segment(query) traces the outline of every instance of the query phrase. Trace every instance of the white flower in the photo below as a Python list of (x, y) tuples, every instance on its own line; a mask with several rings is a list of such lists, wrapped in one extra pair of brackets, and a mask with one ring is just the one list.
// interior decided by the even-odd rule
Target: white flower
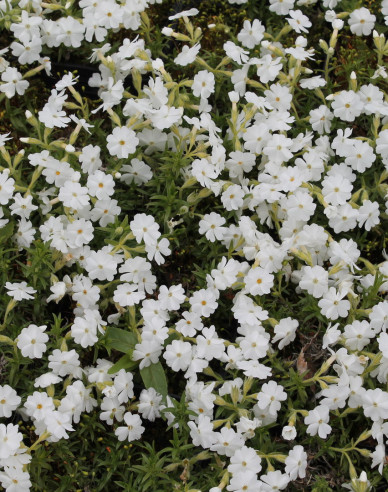
[(157, 241), (161, 234), (159, 231), (159, 225), (155, 221), (154, 217), (143, 213), (139, 214), (136, 214), (134, 218), (130, 223), (130, 227), (138, 243), (143, 242), (153, 244)]
[(365, 416), (370, 418), (374, 421), (381, 419), (388, 419), (388, 393), (384, 391), (379, 388), (376, 389), (369, 389), (362, 395), (363, 403), (362, 403), (364, 411)]
[(101, 148), (98, 146), (88, 145), (83, 148), (81, 153), (78, 158), (81, 163), (82, 171), (87, 173), (92, 174), (103, 164), (100, 158), (100, 154)]
[(231, 41), (227, 41), (223, 46), (227, 56), (233, 60), (241, 65), (248, 62), (249, 59), (248, 52)]
[(236, 184), (230, 186), (223, 192), (221, 196), (221, 200), (226, 210), (230, 211), (231, 210), (237, 210), (243, 206), (245, 193), (241, 186)]
[(269, 347), (269, 336), (263, 331), (261, 327), (250, 327), (250, 329), (246, 332), (245, 336), (237, 339), (241, 348), (243, 356), (246, 360), (250, 359), (255, 360), (265, 357)]
[(47, 327), (46, 325), (39, 326), (32, 324), (22, 330), (17, 339), (17, 345), (21, 352), (24, 357), (35, 358), (42, 358), (43, 354), (46, 350), (46, 344), (49, 339), (48, 335), (44, 333)]
[(152, 388), (142, 390), (139, 399), (138, 412), (145, 418), (153, 422), (156, 418), (160, 417), (160, 410), (165, 407), (161, 404), (162, 400), (162, 394), (157, 393), (155, 389), (151, 387)]
[(307, 33), (309, 29), (312, 25), (308, 17), (303, 14), (302, 11), (298, 10), (292, 10), (289, 12), (290, 18), (286, 19), (291, 27), (293, 28), (295, 32), (299, 33), (303, 32)]
[(174, 60), (175, 63), (182, 66), (186, 66), (189, 64), (193, 63), (201, 47), (202, 46), (198, 43), (191, 48), (187, 45), (183, 46), (182, 51)]
[(164, 264), (165, 260), (164, 256), (167, 256), (171, 254), (171, 249), (169, 248), (170, 244), (169, 240), (166, 238), (162, 238), (156, 243), (149, 243), (145, 245), (146, 253), (147, 251), (147, 257), (150, 261), (153, 260), (159, 265)]
[(100, 250), (96, 252), (92, 250), (84, 262), (84, 266), (90, 277), (93, 281), (95, 279), (113, 281), (114, 276), (117, 272), (117, 268), (119, 261), (116, 257), (110, 254), (106, 251)]
[(12, 196), (14, 191), (14, 187), (15, 181), (14, 179), (9, 177), (9, 170), (7, 169), (0, 173), (0, 204), (3, 205), (9, 204), (8, 203)]
[(292, 426), (288, 425), (282, 428), (282, 435), (283, 439), (288, 440), (294, 440), (297, 434), (295, 427), (296, 426)]
[(285, 461), (285, 472), (289, 475), (291, 480), (296, 480), (297, 477), (303, 478), (306, 476), (307, 460), (307, 454), (302, 446), (297, 445), (290, 451), (288, 456)]
[(278, 15), (287, 15), (289, 12), (294, 6), (294, 4), (295, 0), (270, 0), (270, 5), (269, 10), (276, 13)]
[(376, 16), (370, 13), (368, 9), (364, 7), (354, 10), (350, 15), (348, 20), (351, 32), (359, 36), (366, 35), (370, 35), (374, 27), (376, 19)]
[(189, 300), (193, 312), (198, 314), (201, 316), (208, 317), (215, 312), (218, 306), (217, 297), (214, 291), (210, 289), (200, 289), (192, 294)]
[(46, 300), (46, 302), (50, 302), (54, 300), (57, 303), (63, 298), (66, 293), (67, 288), (65, 282), (55, 282), (50, 288), (50, 289), (52, 293)]
[(322, 77), (318, 76), (314, 76), (314, 77), (307, 78), (303, 78), (299, 80), (299, 85), (300, 83), (301, 88), (306, 89), (304, 88), (310, 89), (314, 89), (320, 87), (326, 86), (326, 82)]
[(136, 344), (133, 353), (132, 358), (134, 361), (141, 360), (139, 368), (142, 369), (149, 366), (153, 363), (157, 363), (162, 352), (163, 346), (158, 342), (160, 341), (144, 339), (141, 343)]
[(269, 294), (274, 282), (274, 276), (265, 269), (259, 267), (251, 268), (247, 275), (244, 277), (245, 287), (246, 291), (255, 296), (260, 295)]
[(8, 424), (9, 425), (0, 424), (0, 459), (5, 459), (15, 454), (21, 443), (23, 438), (22, 434), (20, 434), (18, 425)]
[(17, 392), (13, 388), (8, 385), (0, 386), (0, 417), (4, 417), (8, 418), (11, 417), (13, 411), (19, 406), (21, 401), (21, 397), (17, 395)]
[(11, 140), (12, 140), (12, 137), (9, 137), (10, 133), (10, 132), (6, 134), (0, 134), (0, 147), (2, 147), (4, 146), (6, 141)]
[(265, 28), (261, 22), (257, 19), (254, 19), (252, 23), (248, 20), (245, 20), (243, 24), (243, 29), (239, 33), (237, 37), (238, 41), (244, 46), (249, 49), (253, 48), (260, 43), (264, 36)]
[(35, 387), (45, 388), (53, 384), (56, 384), (62, 381), (62, 378), (50, 372), (43, 374), (37, 378), (35, 379), (34, 386)]
[(318, 303), (322, 314), (331, 320), (335, 320), (339, 317), (347, 317), (350, 307), (350, 302), (347, 300), (342, 300), (346, 293), (345, 291), (337, 291), (334, 287), (330, 287), (329, 289), (323, 296)]
[(204, 448), (209, 448), (215, 443), (216, 439), (215, 433), (213, 431), (213, 424), (209, 416), (200, 413), (197, 423), (192, 422), (194, 421), (189, 421), (187, 425), (189, 426), (190, 430), (190, 434), (192, 441), (195, 446), (201, 446)]
[(299, 285), (302, 289), (306, 289), (308, 292), (310, 294), (317, 298), (321, 297), (327, 292), (328, 288), (328, 272), (322, 267), (317, 265), (313, 267), (307, 266), (302, 267), (302, 277)]
[[(248, 470), (247, 471), (234, 473), (230, 480), (229, 484), (226, 488), (227, 491), (243, 491), (252, 492), (260, 490), (264, 490), (262, 487), (262, 482), (258, 480), (257, 475), (254, 471)], [(220, 489), (214, 488), (214, 492), (218, 492), (222, 490)], [(211, 488), (209, 492), (213, 492)]]
[(84, 38), (85, 26), (81, 22), (81, 20), (76, 19), (70, 16), (60, 17), (58, 21), (59, 31), (57, 35), (59, 43), (63, 43), (67, 47), (79, 48)]
[(139, 142), (134, 131), (126, 127), (115, 127), (112, 134), (108, 135), (107, 140), (107, 147), (110, 155), (115, 156), (119, 158), (127, 158), (129, 154), (134, 153)]
[(331, 122), (334, 116), (332, 112), (324, 105), (322, 105), (317, 108), (310, 111), (310, 123), (313, 129), (314, 130), (321, 134), (325, 133), (329, 133), (331, 129)]
[(388, 76), (387, 71), (386, 73), (386, 68), (383, 66), (378, 66), (378, 67), (375, 71), (371, 79), (376, 79), (380, 77), (381, 77), (384, 79), (386, 79)]
[(21, 65), (26, 64), (30, 64), (34, 62), (39, 60), (42, 48), (42, 44), (40, 36), (34, 36), (31, 40), (23, 42), (23, 44), (16, 42), (11, 43), (12, 54), (18, 57), (18, 61)]
[(117, 393), (117, 396), (119, 403), (125, 403), (134, 396), (133, 389), (133, 376), (130, 372), (126, 372), (123, 368), (116, 375), (114, 381), (114, 387)]
[(168, 18), (170, 20), (174, 20), (179, 19), (183, 17), (195, 16), (196, 15), (199, 13), (199, 10), (195, 8), (192, 8), (189, 10), (182, 11)]
[(332, 429), (330, 425), (328, 425), (329, 419), (329, 411), (328, 407), (320, 405), (313, 410), (309, 412), (308, 416), (305, 417), (304, 422), (307, 426), (307, 433), (312, 436), (318, 434), (320, 438), (325, 439)]
[(29, 82), (25, 80), (22, 80), (22, 75), (16, 68), (12, 67), (8, 67), (1, 75), (1, 80), (6, 83), (0, 85), (0, 91), (4, 93), (8, 98), (12, 98), (16, 93), (20, 95), (24, 94), (29, 85)]
[(82, 219), (75, 220), (67, 226), (66, 233), (66, 241), (69, 247), (74, 248), (80, 247), (85, 244), (88, 244), (93, 238), (94, 228), (91, 222), (81, 218)]
[(330, 323), (323, 338), (323, 341), (322, 346), (325, 350), (329, 345), (335, 344), (338, 340), (341, 334), (341, 332), (337, 329), (339, 325), (337, 322), (334, 326), (331, 326), (331, 323)]
[[(215, 167), (215, 166), (210, 163), (207, 159), (203, 158), (199, 159), (195, 159), (192, 163), (192, 174), (202, 186), (210, 188), (213, 182), (212, 180), (216, 178), (219, 173)], [(214, 212), (211, 213), (214, 214)]]
[(359, 95), (352, 90), (347, 91), (342, 91), (333, 97), (332, 108), (335, 116), (342, 120), (351, 122), (355, 120), (361, 113), (364, 107), (364, 105)]
[(152, 178), (153, 174), (151, 168), (141, 160), (135, 158), (132, 159), (130, 164), (123, 165), (120, 171), (122, 174), (120, 180), (127, 184), (131, 184), (132, 180), (135, 184), (140, 185), (147, 182)]
[(276, 414), (280, 410), (281, 406), (281, 401), (287, 400), (287, 394), (283, 391), (283, 386), (279, 385), (274, 381), (270, 381), (262, 385), (261, 391), (257, 394), (258, 405), (260, 409), (268, 408), (268, 412), (271, 414)]
[(385, 332), (388, 328), (388, 301), (384, 301), (374, 305), (370, 314), (369, 315), (370, 320), (370, 324), (376, 333), (383, 331)]
[(68, 435), (66, 431), (75, 431), (71, 424), (71, 418), (69, 414), (60, 412), (55, 410), (47, 414), (44, 421), (47, 427), (47, 431), (51, 434), (50, 439), (55, 442), (61, 439), (68, 439)]
[(142, 421), (139, 415), (130, 413), (132, 412), (127, 412), (124, 416), (124, 421), (127, 426), (119, 427), (115, 430), (115, 434), (120, 442), (126, 440), (130, 442), (136, 440), (140, 438), (145, 429), (142, 425), (141, 426)]
[(11, 467), (5, 466), (3, 472), (0, 472), (0, 479), (2, 486), (6, 491), (11, 492), (23, 492), (31, 489), (32, 483), (30, 480), (30, 476), (28, 472), (24, 471), (22, 467)]
[(214, 212), (209, 213), (211, 214), (205, 214), (203, 218), (199, 223), (199, 233), (204, 234), (209, 241), (214, 242), (217, 240), (222, 240), (227, 227), (223, 227), (226, 221), (225, 218)]
[(71, 328), (71, 334), (75, 342), (85, 348), (89, 346), (93, 346), (98, 340), (97, 333), (97, 324), (95, 320), (91, 316), (85, 317), (80, 317), (76, 316), (74, 322)]
[(194, 96), (203, 98), (207, 98), (214, 92), (215, 80), (213, 73), (209, 72), (206, 70), (202, 70), (197, 73), (194, 77), (192, 89)]
[(36, 290), (31, 287), (27, 286), (27, 282), (14, 283), (6, 282), (5, 286), (8, 290), (7, 294), (12, 297), (17, 301), (20, 301), (24, 299), (33, 299), (34, 297), (32, 294), (36, 293)]
[(62, 351), (56, 348), (48, 358), (49, 362), (48, 366), (53, 372), (55, 374), (62, 377), (71, 374), (79, 377), (81, 373), (79, 357), (78, 353), (73, 349), (69, 351)]
[(11, 23), (10, 29), (19, 40), (24, 43), (29, 41), (35, 36), (39, 37), (40, 35), (39, 25), (42, 23), (42, 17), (34, 15), (30, 16), (26, 10), (21, 10), (21, 19), (16, 23)]
[(145, 298), (145, 293), (137, 290), (138, 286), (134, 284), (125, 283), (119, 285), (116, 289), (114, 293), (113, 300), (117, 303), (122, 307), (133, 306)]
[(370, 341), (370, 339), (374, 337), (374, 331), (372, 330), (368, 321), (364, 320), (363, 321), (355, 320), (350, 324), (346, 325), (344, 329), (345, 345), (350, 350), (362, 350)]
[(68, 180), (64, 184), (60, 189), (58, 196), (59, 200), (63, 202), (65, 206), (77, 210), (81, 209), (88, 206), (90, 199), (87, 188), (80, 185), (80, 183)]
[(223, 339), (220, 339), (217, 334), (213, 325), (208, 328), (204, 328), (201, 335), (196, 336), (197, 344), (197, 348), (196, 355), (200, 358), (210, 361), (215, 358), (220, 360), (222, 358), (225, 348)]
[(275, 326), (274, 330), (275, 336), (272, 340), (272, 343), (275, 343), (276, 341), (280, 341), (278, 345), (279, 349), (283, 348), (294, 340), (296, 335), (296, 330), (299, 324), (298, 321), (289, 317), (283, 319)]
[(93, 174), (89, 175), (87, 182), (87, 187), (90, 195), (95, 197), (100, 200), (107, 199), (114, 193), (114, 181), (112, 176), (101, 171), (96, 170)]
[(68, 96), (65, 94), (64, 90), (58, 93), (57, 89), (52, 89), (51, 94), (46, 104), (44, 105), (43, 110), (38, 113), (38, 118), (46, 127), (51, 128), (57, 127), (62, 128), (67, 127), (67, 125), (71, 120), (66, 115), (65, 111), (62, 110), (64, 104)]
[(179, 123), (183, 114), (183, 107), (179, 107), (177, 108), (173, 106), (170, 107), (164, 104), (160, 109), (149, 111), (148, 110), (147, 114), (152, 123), (154, 127), (160, 130), (164, 129), (169, 128), (173, 125)]
[(160, 301), (160, 306), (163, 310), (172, 311), (178, 310), (180, 306), (184, 301), (186, 297), (185, 292), (181, 284), (173, 285), (168, 288), (164, 285), (160, 286), (159, 294), (158, 297), (158, 301)]
[(220, 432), (215, 432), (214, 435), (217, 441), (210, 447), (211, 451), (215, 451), (220, 455), (225, 455), (231, 458), (237, 450), (241, 448), (244, 444), (244, 440), (242, 436), (231, 428), (223, 427)]
[(173, 340), (171, 344), (167, 345), (163, 356), (166, 361), (167, 365), (172, 368), (173, 371), (177, 372), (180, 370), (186, 371), (191, 363), (192, 355), (192, 348), (190, 343), (178, 340)]
[(282, 68), (281, 57), (273, 58), (268, 54), (263, 56), (263, 57), (259, 59), (255, 59), (257, 67), (257, 75), (262, 83), (265, 84), (271, 81), (275, 80)]
[(369, 200), (364, 200), (361, 207), (359, 209), (359, 214), (357, 219), (360, 226), (364, 225), (364, 226), (367, 231), (370, 231), (372, 227), (380, 223), (379, 212), (379, 206), (378, 202), (372, 202)]

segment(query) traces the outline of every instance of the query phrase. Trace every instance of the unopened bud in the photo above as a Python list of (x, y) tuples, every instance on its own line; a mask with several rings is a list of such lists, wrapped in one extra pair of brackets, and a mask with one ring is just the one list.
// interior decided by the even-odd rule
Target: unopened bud
[(329, 48), (327, 42), (322, 39), (319, 40), (319, 45), (324, 52), (327, 53)]
[(344, 25), (344, 21), (340, 19), (335, 19), (332, 23), (333, 29), (340, 30), (342, 29)]
[(25, 137), (21, 137), (20, 140), (23, 143), (32, 144), (36, 144), (41, 145), (42, 143), (41, 141), (35, 138)]
[(171, 37), (173, 33), (173, 29), (172, 29), (168, 27), (163, 27), (162, 31), (160, 32), (163, 34), (168, 37)]

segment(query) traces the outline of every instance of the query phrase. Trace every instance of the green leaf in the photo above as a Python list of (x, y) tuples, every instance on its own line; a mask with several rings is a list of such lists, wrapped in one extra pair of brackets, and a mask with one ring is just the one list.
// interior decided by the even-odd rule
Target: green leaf
[(10, 237), (12, 236), (14, 227), (14, 222), (8, 222), (5, 226), (0, 229), (0, 241), (5, 241)]
[(107, 348), (112, 348), (119, 351), (127, 354), (130, 351), (134, 349), (134, 347), (138, 342), (136, 335), (134, 333), (121, 329), (113, 327), (108, 327), (106, 331), (106, 336), (105, 343)]
[(129, 369), (131, 370), (138, 366), (138, 362), (133, 361), (132, 358), (132, 354), (126, 354), (120, 358), (108, 371), (108, 374), (114, 374), (118, 372), (122, 369)]
[(147, 389), (152, 387), (165, 398), (167, 395), (167, 381), (165, 373), (163, 367), (160, 362), (158, 362), (140, 370), (140, 374)]

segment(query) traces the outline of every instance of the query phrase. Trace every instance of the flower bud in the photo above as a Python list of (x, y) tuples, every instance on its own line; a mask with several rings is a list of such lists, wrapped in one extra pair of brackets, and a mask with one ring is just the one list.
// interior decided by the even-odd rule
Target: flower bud
[(294, 440), (297, 434), (295, 427), (296, 426), (290, 425), (286, 425), (288, 426), (283, 427), (282, 434), (283, 439), (288, 440)]
[(228, 94), (229, 98), (232, 103), (237, 103), (239, 100), (239, 94), (235, 91), (230, 91)]
[(172, 29), (168, 27), (163, 27), (162, 32), (161, 30), (162, 34), (163, 34), (168, 37), (171, 37), (173, 33), (173, 29)]
[(335, 19), (332, 23), (333, 29), (341, 30), (342, 29), (344, 25), (344, 21), (340, 19)]
[(319, 45), (323, 51), (327, 54), (328, 52), (328, 48), (329, 50), (328, 44), (322, 39), (319, 40)]

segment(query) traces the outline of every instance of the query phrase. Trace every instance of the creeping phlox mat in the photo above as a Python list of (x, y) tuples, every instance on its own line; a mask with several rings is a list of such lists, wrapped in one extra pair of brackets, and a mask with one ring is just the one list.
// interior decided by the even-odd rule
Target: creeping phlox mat
[(234, 492), (303, 491), (385, 491), (388, 477), (385, 447), (388, 435), (388, 257), (386, 251), (388, 204), (388, 40), (388, 0), (229, 0), (199, 1), (125, 0), (0, 0), (0, 345), (0, 489), (9, 492), (44, 491)]

